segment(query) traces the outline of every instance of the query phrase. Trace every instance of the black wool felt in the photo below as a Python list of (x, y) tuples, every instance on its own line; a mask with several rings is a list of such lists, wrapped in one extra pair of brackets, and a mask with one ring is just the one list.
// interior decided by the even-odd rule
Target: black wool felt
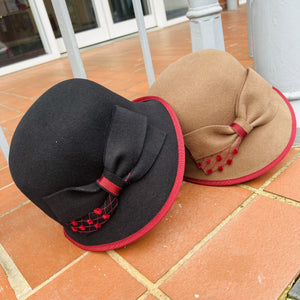
[[(135, 161), (136, 168), (132, 170), (131, 177), (132, 183), (122, 189), (119, 196), (119, 204), (109, 221), (99, 230), (88, 235), (73, 231), (66, 225), (65, 230), (68, 236), (80, 245), (89, 246), (109, 244), (127, 238), (146, 226), (162, 209), (172, 190), (178, 170), (178, 142), (173, 122), (167, 110), (160, 102), (152, 100), (139, 103), (133, 103), (91, 81), (80, 79), (72, 79), (61, 83), (53, 87), (40, 97), (24, 116), (17, 128), (12, 141), (10, 153), (10, 170), (16, 184), (23, 193), (49, 216), (62, 224), (75, 216), (80, 216), (81, 205), (86, 212), (102, 204), (107, 193), (103, 191), (89, 192), (67, 190), (74, 187), (80, 187), (92, 184), (103, 175), (104, 167), (105, 151), (116, 106), (142, 116), (146, 120), (146, 124), (138, 128), (138, 136), (131, 135), (131, 128), (137, 124), (126, 125), (128, 120), (124, 121), (122, 133), (127, 141), (129, 149), (134, 145), (132, 149), (133, 153), (139, 148), (138, 137), (144, 134), (142, 145), (146, 150), (132, 156)], [(68, 200), (60, 199), (59, 191), (68, 191)], [(137, 168), (148, 169), (139, 179), (141, 171)], [(54, 212), (56, 205), (61, 208), (61, 213)], [(56, 195), (56, 200), (51, 201), (48, 195)], [(108, 171), (115, 171), (114, 166), (110, 166)], [(73, 208), (68, 213), (71, 201)], [(123, 170), (118, 176), (124, 176)], [(118, 147), (118, 140), (113, 143)], [(157, 151), (157, 158), (152, 154)]]

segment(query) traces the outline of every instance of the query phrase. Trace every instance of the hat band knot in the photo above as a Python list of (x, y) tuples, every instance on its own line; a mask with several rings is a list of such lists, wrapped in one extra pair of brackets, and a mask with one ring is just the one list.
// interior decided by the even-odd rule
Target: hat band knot
[(128, 179), (130, 172), (125, 178), (125, 180), (121, 179), (120, 177), (113, 173), (105, 169), (103, 172), (102, 176), (96, 181), (102, 188), (103, 189), (110, 193), (114, 196), (118, 196), (121, 190), (127, 186), (129, 184)]
[(97, 180), (97, 182), (102, 188), (106, 190), (110, 193), (116, 196), (118, 196), (120, 191), (122, 188), (116, 185), (112, 182), (102, 175), (100, 179)]
[(243, 139), (252, 131), (253, 127), (248, 121), (241, 118), (238, 118), (234, 120), (234, 122), (229, 126)]

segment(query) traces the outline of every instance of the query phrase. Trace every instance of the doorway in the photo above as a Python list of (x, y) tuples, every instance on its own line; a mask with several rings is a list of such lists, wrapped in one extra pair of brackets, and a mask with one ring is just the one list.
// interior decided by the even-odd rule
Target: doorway
[[(133, 8), (132, 0), (66, 0), (66, 2), (75, 34), (79, 48), (98, 43), (107, 40), (126, 35), (138, 31)], [(64, 45), (51, 1), (52, 0), (44, 0), (45, 7), (47, 12), (52, 29), (56, 38), (58, 48), (61, 53), (66, 51)], [(145, 24), (147, 28), (152, 27), (156, 25), (152, 10), (150, 0), (142, 0), (142, 6), (145, 19)]]

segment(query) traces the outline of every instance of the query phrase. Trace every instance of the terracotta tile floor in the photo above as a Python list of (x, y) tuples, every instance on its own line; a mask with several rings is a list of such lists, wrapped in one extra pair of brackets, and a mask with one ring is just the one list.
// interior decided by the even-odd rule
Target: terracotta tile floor
[[(61, 227), (47, 217), (19, 192), (12, 180), (4, 157), (0, 152), (0, 263), (0, 299), (168, 299), (265, 299), (276, 300), (300, 269), (300, 191), (298, 177), (300, 170), (300, 151), (295, 147), (278, 166), (263, 176), (247, 183), (229, 187), (209, 187), (184, 183), (172, 208), (156, 228), (136, 242), (122, 249), (100, 253), (90, 253), (77, 248), (64, 238)], [(148, 87), (139, 40), (136, 36), (83, 51), (82, 56), (88, 78), (101, 84), (129, 99), (146, 95)], [(71, 69), (66, 57), (48, 63), (1, 77), (0, 94), (0, 124), (9, 143), (20, 118), (37, 97), (54, 84), (72, 77)], [(152, 31), (148, 34), (156, 77), (172, 62), (191, 52), (189, 23), (185, 22), (160, 30)], [(248, 56), (246, 9), (244, 4), (237, 11), (223, 12), (222, 17), (226, 49), (244, 65), (252, 67), (253, 61)]]

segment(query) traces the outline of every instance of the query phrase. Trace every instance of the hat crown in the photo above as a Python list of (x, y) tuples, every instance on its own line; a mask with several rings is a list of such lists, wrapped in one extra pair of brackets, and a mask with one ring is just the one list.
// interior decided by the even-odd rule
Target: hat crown
[[(226, 185), (245, 181), (264, 173), (280, 160), (290, 147), (294, 136), (294, 119), (292, 109), (287, 100), (256, 72), (249, 68), (245, 68), (231, 55), (224, 51), (213, 49), (205, 49), (185, 56), (172, 64), (162, 72), (147, 94), (161, 97), (169, 103), (177, 114), (184, 135), (185, 145), (187, 149), (186, 161), (185, 178), (194, 182), (207, 184)], [(261, 136), (267, 131), (268, 141)], [(269, 146), (267, 150), (263, 145), (266, 141)], [(275, 148), (276, 143), (281, 146)]]
[(192, 53), (182, 58), (169, 66), (159, 77), (157, 81), (153, 84), (148, 93), (150, 95), (157, 95), (169, 102), (176, 113), (182, 127), (183, 134), (186, 134), (202, 127), (212, 125), (227, 125), (232, 123), (235, 118), (235, 104), (246, 76), (246, 69), (235, 59), (229, 54), (223, 51), (209, 49)]
[[(40, 199), (45, 196), (54, 193), (67, 187), (78, 186), (88, 184), (100, 177), (103, 170), (103, 154), (114, 105), (121, 105), (129, 109), (132, 103), (107, 89), (91, 81), (79, 79), (71, 79), (58, 84), (48, 90), (33, 104), (19, 124), (12, 141), (10, 156), (10, 168), (14, 181), (20, 189), (29, 199), (42, 205)], [(54, 218), (53, 213), (46, 207), (42, 207), (45, 212)]]

